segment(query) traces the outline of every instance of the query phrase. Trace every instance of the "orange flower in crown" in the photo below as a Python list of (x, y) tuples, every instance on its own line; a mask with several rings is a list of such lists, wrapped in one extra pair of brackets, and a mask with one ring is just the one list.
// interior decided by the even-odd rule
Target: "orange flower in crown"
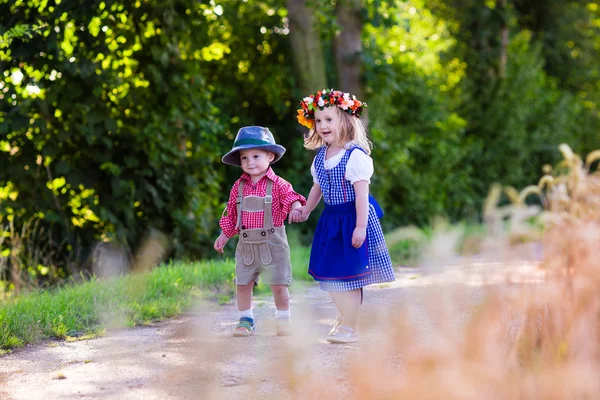
[(310, 129), (314, 126), (314, 117), (313, 119), (309, 119), (305, 118), (303, 109), (298, 109), (300, 110), (297, 110), (298, 115), (297, 116), (298, 122), (302, 125)]
[(301, 109), (297, 110), (298, 114), (297, 119), (300, 124), (310, 129), (314, 128), (314, 113), (317, 108), (322, 110), (326, 107), (337, 106), (345, 112), (358, 118), (362, 115), (363, 110), (367, 107), (366, 103), (359, 101), (356, 97), (346, 93), (332, 89), (324, 89), (304, 98), (300, 103)]

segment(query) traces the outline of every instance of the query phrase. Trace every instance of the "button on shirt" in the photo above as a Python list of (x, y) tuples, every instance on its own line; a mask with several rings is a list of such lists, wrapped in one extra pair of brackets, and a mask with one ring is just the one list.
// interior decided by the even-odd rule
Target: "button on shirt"
[[(273, 180), (272, 194), (273, 200), (272, 206), (273, 226), (278, 227), (284, 225), (284, 222), (291, 209), (291, 205), (298, 200), (302, 205), (306, 205), (306, 199), (301, 195), (295, 192), (291, 184), (275, 174), (270, 167), (266, 174), (257, 183), (253, 184), (250, 175), (245, 173), (235, 182), (231, 190), (229, 199), (225, 210), (219, 224), (224, 234), (230, 238), (239, 233), (239, 227), (236, 229), (237, 219), (237, 207), (236, 203), (239, 190), (240, 182), (244, 180), (243, 197), (252, 196), (265, 197), (266, 193), (267, 180)], [(242, 211), (242, 219), (241, 224), (244, 229), (258, 229), (263, 227), (264, 217), (264, 211), (252, 212)]]

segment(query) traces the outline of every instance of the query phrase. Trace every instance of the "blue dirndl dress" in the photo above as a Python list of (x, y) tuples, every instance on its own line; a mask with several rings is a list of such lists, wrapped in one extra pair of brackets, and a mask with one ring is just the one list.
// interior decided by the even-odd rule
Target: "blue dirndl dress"
[(326, 146), (322, 146), (314, 160), (314, 166), (325, 204), (325, 208), (318, 221), (311, 249), (309, 268), (309, 274), (320, 283), (321, 289), (327, 291), (345, 291), (358, 289), (370, 284), (394, 281), (395, 277), (391, 260), (379, 221), (383, 213), (373, 197), (369, 196), (369, 211), (366, 240), (359, 250), (351, 246), (352, 235), (356, 225), (356, 217), (355, 194), (353, 186), (345, 177), (347, 164), (352, 151), (364, 151), (355, 145), (346, 150), (337, 166), (329, 170), (325, 169)]

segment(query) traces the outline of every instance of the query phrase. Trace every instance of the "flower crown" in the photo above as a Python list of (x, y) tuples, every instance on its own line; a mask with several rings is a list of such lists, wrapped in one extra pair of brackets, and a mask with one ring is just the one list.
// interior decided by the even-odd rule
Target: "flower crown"
[(356, 117), (360, 117), (367, 104), (356, 99), (356, 97), (344, 92), (331, 89), (324, 89), (304, 98), (300, 103), (301, 109), (297, 110), (297, 119), (300, 124), (310, 129), (314, 128), (314, 113), (318, 106), (321, 111), (326, 107), (337, 106), (347, 113)]

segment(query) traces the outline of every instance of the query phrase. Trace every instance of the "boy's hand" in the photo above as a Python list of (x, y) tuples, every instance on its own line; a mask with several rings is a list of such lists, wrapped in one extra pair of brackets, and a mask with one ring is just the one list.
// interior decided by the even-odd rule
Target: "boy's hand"
[(306, 221), (310, 215), (310, 212), (307, 211), (306, 207), (300, 207), (292, 210), (289, 215), (288, 222), (290, 223), (294, 222), (297, 223)]
[(288, 223), (297, 222), (301, 222), (299, 219), (301, 215), (299, 211), (302, 207), (301, 203), (298, 201), (296, 201), (292, 203), (290, 211), (288, 218)]
[(353, 232), (352, 239), (352, 246), (356, 248), (360, 248), (364, 242), (366, 238), (366, 227), (359, 227), (357, 226)]
[(288, 223), (300, 222), (299, 220), (301, 216), (301, 212), (297, 209), (294, 209), (290, 211), (288, 218)]
[(215, 250), (220, 253), (223, 253), (223, 249), (229, 239), (225, 234), (221, 233), (219, 237), (215, 240), (214, 247)]

